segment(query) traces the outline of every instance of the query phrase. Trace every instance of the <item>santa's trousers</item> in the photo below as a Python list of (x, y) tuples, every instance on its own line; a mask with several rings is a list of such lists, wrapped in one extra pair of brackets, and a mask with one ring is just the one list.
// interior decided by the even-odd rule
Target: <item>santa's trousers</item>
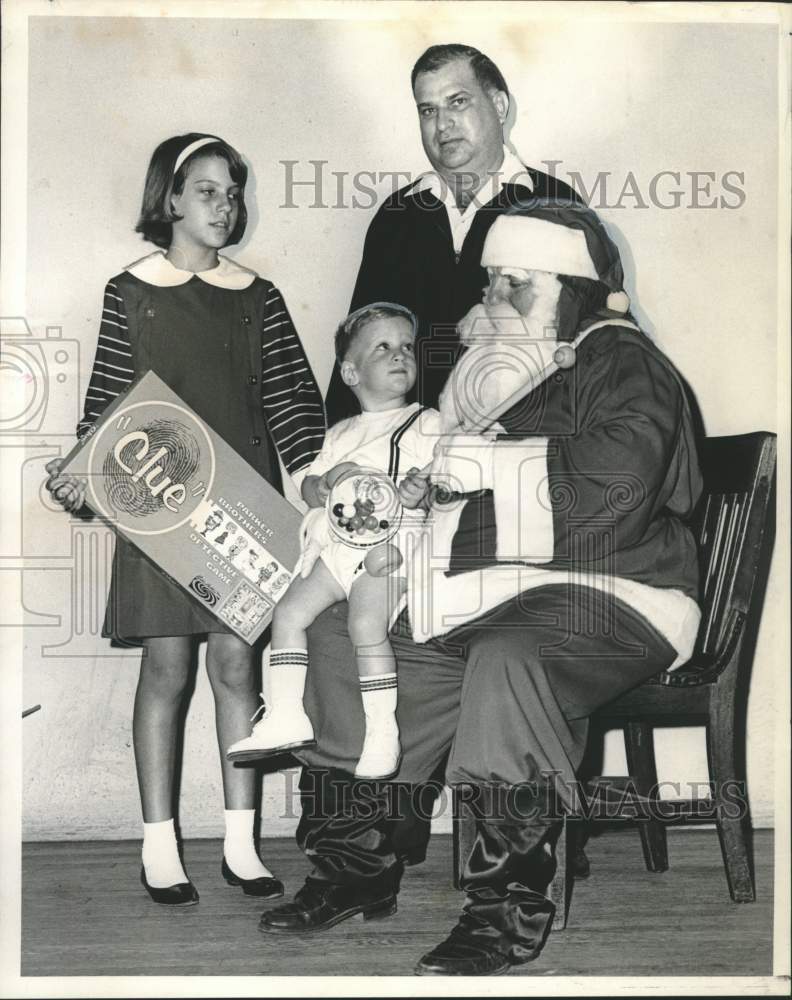
[[(478, 787), (552, 783), (560, 806), (569, 808), (577, 769), (585, 748), (589, 715), (597, 708), (670, 665), (677, 655), (668, 642), (635, 611), (611, 596), (582, 587), (550, 586), (528, 592), (442, 638), (418, 645), (409, 637), (409, 625), (402, 618), (390, 635), (398, 665), (398, 717), (403, 753), (397, 790), (351, 780), (363, 743), (364, 719), (354, 654), (346, 629), (347, 604), (338, 604), (319, 617), (309, 632), (309, 669), (305, 703), (316, 733), (317, 747), (300, 754), (307, 766), (301, 778), (303, 812), (297, 839), (314, 866), (313, 878), (335, 882), (395, 878), (396, 855), (410, 848), (408, 843), (399, 844), (399, 830), (406, 826), (413, 838), (431, 804), (427, 795), (415, 799), (410, 792), (431, 778), (441, 760), (448, 755), (445, 778), (449, 784)], [(532, 850), (524, 845), (543, 841), (551, 825), (536, 817), (516, 821), (533, 832), (488, 833), (478, 822), (478, 837), (495, 836), (508, 855)]]

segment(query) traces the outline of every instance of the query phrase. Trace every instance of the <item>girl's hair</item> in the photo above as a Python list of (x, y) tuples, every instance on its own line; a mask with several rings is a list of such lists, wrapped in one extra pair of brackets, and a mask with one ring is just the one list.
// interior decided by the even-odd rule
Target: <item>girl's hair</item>
[[(208, 156), (218, 156), (226, 161), (231, 179), (239, 188), (237, 222), (226, 243), (230, 245), (238, 243), (244, 234), (247, 221), (244, 193), (248, 170), (239, 153), (223, 140), (200, 133), (190, 133), (165, 140), (154, 151), (147, 171), (140, 216), (135, 229), (147, 240), (166, 250), (172, 241), (172, 223), (182, 218), (173, 211), (171, 197), (182, 193), (185, 180), (191, 165), (196, 158)], [(206, 138), (215, 139), (196, 149), (174, 170), (181, 152), (198, 140)]]
[(339, 364), (344, 361), (351, 346), (358, 334), (370, 323), (378, 319), (389, 318), (404, 318), (412, 325), (414, 337), (417, 333), (417, 320), (413, 313), (405, 307), (395, 303), (385, 302), (376, 302), (358, 309), (352, 313), (338, 326), (335, 336), (335, 348), (336, 358)]

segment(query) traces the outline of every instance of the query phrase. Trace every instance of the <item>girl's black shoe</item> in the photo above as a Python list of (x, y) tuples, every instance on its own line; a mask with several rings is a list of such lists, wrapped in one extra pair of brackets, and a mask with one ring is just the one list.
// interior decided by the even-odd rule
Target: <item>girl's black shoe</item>
[(147, 880), (144, 866), (141, 866), (141, 882), (154, 902), (165, 905), (184, 906), (197, 904), (199, 900), (199, 895), (194, 885), (190, 881), (163, 888), (152, 887)]
[(281, 898), (284, 894), (284, 887), (281, 881), (271, 876), (263, 876), (252, 879), (243, 879), (234, 874), (223, 857), (221, 869), (222, 876), (229, 885), (242, 887), (244, 894), (266, 899), (274, 899)]

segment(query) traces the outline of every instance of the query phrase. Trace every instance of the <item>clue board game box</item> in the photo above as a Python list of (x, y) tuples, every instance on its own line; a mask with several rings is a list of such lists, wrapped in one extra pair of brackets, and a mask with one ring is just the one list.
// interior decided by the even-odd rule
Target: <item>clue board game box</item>
[(142, 551), (144, 555), (246, 642), (253, 644), (268, 625), (275, 604), (286, 591), (299, 556), (300, 513), (190, 409), (161, 379), (149, 371), (139, 378), (110, 405), (65, 459), (63, 470), (87, 481), (86, 501), (90, 508)]

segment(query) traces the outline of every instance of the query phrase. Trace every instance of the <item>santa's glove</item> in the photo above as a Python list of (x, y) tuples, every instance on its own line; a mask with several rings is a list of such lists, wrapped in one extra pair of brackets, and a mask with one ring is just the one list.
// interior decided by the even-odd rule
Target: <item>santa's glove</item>
[(495, 442), (478, 435), (458, 433), (442, 436), (434, 447), (434, 458), (431, 469), (431, 480), (434, 485), (440, 486), (451, 492), (468, 493), (494, 488), (494, 468)]

